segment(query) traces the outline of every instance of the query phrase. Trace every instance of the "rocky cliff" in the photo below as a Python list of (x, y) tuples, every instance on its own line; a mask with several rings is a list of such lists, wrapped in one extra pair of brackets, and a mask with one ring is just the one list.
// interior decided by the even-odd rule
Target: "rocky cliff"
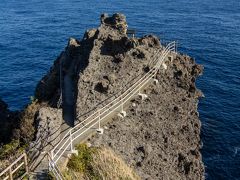
[[(200, 136), (199, 138), (201, 124), (199, 120), (197, 109), (198, 103), (198, 98), (202, 96), (201, 92), (196, 88), (195, 84), (196, 78), (202, 73), (203, 67), (196, 64), (194, 60), (190, 57), (179, 53), (172, 62), (168, 61), (168, 66), (167, 70), (160, 70), (157, 76), (159, 83), (155, 85), (153, 84), (144, 91), (149, 97), (143, 101), (138, 97), (132, 100), (130, 107), (126, 109), (127, 115), (124, 119), (116, 117), (108, 124), (103, 135), (99, 135), (89, 140), (94, 146), (107, 146), (111, 148), (121, 156), (129, 165), (135, 169), (142, 179), (203, 179), (204, 170), (201, 155), (199, 151), (200, 145)], [(114, 97), (123, 92), (135, 80), (148, 71), (152, 59), (155, 51), (161, 47), (160, 41), (154, 36), (147, 36), (140, 38), (130, 38), (126, 36), (125, 31), (120, 31), (113, 25), (102, 23), (98, 29), (89, 32), (94, 32), (94, 44), (90, 53), (88, 61), (88, 65), (80, 75), (77, 84), (78, 89), (76, 110), (80, 121), (89, 111), (100, 106), (105, 104)], [(126, 24), (124, 19), (122, 24)]]
[[(152, 66), (151, 62), (158, 50), (164, 47), (156, 36), (150, 35), (142, 37), (131, 37), (127, 33), (127, 27), (126, 17), (120, 13), (110, 16), (103, 14), (100, 19), (101, 23), (98, 28), (87, 30), (82, 40), (70, 38), (68, 45), (55, 61), (53, 66), (43, 79), (38, 84), (35, 93), (35, 97), (41, 106), (36, 113), (35, 120), (37, 120), (35, 140), (30, 147), (37, 148), (38, 154), (43, 150), (49, 150), (49, 143), (52, 148), (56, 142), (52, 143), (53, 138), (47, 135), (53, 134), (54, 140), (59, 139), (65, 131), (83, 120), (97, 109), (103, 106), (121, 94), (148, 71)], [(203, 72), (202, 66), (196, 64), (191, 57), (178, 53), (173, 60), (166, 60), (167, 69), (161, 69), (156, 76), (158, 83), (149, 85), (142, 93), (146, 93), (149, 97), (143, 100), (136, 96), (126, 108), (127, 115), (124, 119), (115, 117), (107, 124), (103, 135), (97, 135), (87, 140), (94, 146), (104, 146), (110, 148), (130, 166), (135, 169), (138, 175), (143, 179), (204, 179), (204, 169), (200, 152), (200, 132), (201, 124), (197, 113), (198, 100), (202, 95), (195, 85), (196, 78)], [(38, 145), (41, 139), (45, 141), (43, 146)], [(54, 125), (48, 122), (54, 120)]]

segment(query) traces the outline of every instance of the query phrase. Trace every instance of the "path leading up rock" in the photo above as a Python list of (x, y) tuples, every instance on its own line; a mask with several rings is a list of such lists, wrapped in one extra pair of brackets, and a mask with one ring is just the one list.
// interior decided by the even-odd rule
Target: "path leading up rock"
[(60, 140), (60, 136), (62, 120), (62, 110), (46, 107), (42, 107), (39, 111), (37, 118), (38, 123), (37, 127), (38, 131), (36, 135), (35, 141), (31, 143), (29, 149), (28, 156), (31, 160), (31, 165), (30, 170), (34, 170), (30, 177), (33, 179), (46, 179), (48, 172), (48, 159), (46, 155), (46, 153), (50, 151), (59, 141)]

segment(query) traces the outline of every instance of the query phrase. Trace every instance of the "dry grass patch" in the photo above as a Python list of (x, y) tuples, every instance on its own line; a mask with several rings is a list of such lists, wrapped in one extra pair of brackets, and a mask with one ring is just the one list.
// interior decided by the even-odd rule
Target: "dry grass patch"
[(86, 144), (81, 144), (76, 147), (79, 153), (77, 157), (77, 155), (73, 155), (69, 161), (68, 165), (68, 169), (63, 172), (64, 175), (67, 180), (80, 179), (103, 180), (110, 180), (114, 179), (118, 180), (138, 180), (141, 178), (134, 172), (135, 171), (128, 166), (127, 166), (123, 160), (115, 154), (112, 150), (105, 148), (87, 147)]

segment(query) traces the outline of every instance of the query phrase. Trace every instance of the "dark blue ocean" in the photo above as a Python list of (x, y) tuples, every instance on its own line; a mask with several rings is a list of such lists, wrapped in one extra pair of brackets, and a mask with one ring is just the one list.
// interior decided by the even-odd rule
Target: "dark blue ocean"
[(200, 100), (199, 108), (202, 125), (202, 132), (201, 136), (203, 143), (202, 155), (206, 168), (206, 176), (208, 180), (219, 179), (240, 179), (240, 0), (181, 0), (173, 1), (167, 0), (163, 2), (159, 0), (134, 0), (130, 1), (118, 0), (85, 1), (75, 0), (27, 0), (23, 1), (11, 0), (1, 0), (0, 5), (0, 95), (9, 105), (11, 109), (16, 110), (20, 109), (29, 102), (37, 83), (50, 68), (56, 58), (66, 45), (69, 37), (81, 38), (85, 30), (99, 25), (99, 15), (104, 12), (110, 13), (121, 12), (125, 14), (130, 28), (136, 28), (138, 36), (151, 33), (158, 35), (162, 40), (177, 40), (179, 44), (179, 51), (190, 55), (195, 58), (198, 63), (203, 64), (205, 68), (204, 75), (198, 79), (197, 86), (202, 90), (206, 97)]

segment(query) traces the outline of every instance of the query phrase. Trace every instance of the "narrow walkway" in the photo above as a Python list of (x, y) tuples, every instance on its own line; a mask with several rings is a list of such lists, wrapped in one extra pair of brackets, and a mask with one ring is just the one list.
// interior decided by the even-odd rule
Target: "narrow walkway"
[(49, 164), (48, 158), (45, 153), (49, 151), (59, 142), (60, 138), (60, 131), (62, 120), (61, 115), (62, 115), (61, 111), (54, 108), (45, 107), (47, 108), (42, 108), (39, 110), (39, 114), (42, 114), (41, 119), (40, 123), (39, 121), (39, 126), (38, 131), (36, 135), (36, 139), (31, 145), (31, 152), (29, 152), (28, 157), (32, 160), (31, 163), (30, 170), (34, 172), (31, 172), (31, 179), (47, 179), (48, 167), (48, 162)]
[[(63, 121), (61, 125), (60, 124), (59, 137), (55, 140), (59, 139), (57, 142), (74, 126), (75, 115), (75, 111), (74, 86), (74, 82), (72, 77), (73, 77), (74, 64), (73, 62), (65, 73), (63, 73), (63, 70), (60, 74), (64, 77), (61, 77), (62, 82), (62, 115)], [(33, 173), (31, 173), (31, 178), (29, 179), (38, 179), (43, 180), (48, 179), (48, 171), (49, 161), (46, 155), (46, 152), (50, 150), (46, 146), (46, 151), (43, 152), (39, 154), (36, 163), (35, 161), (36, 168), (35, 168)]]

